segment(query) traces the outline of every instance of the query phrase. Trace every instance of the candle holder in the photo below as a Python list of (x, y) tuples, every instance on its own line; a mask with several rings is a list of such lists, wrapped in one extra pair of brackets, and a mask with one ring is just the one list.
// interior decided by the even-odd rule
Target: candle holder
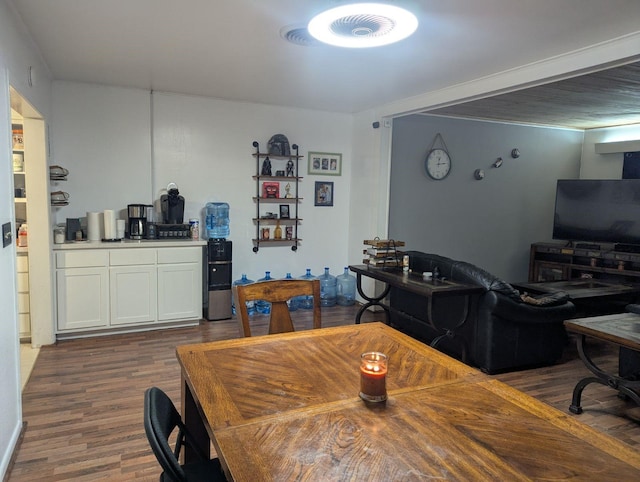
[(361, 355), (360, 374), (360, 391), (359, 395), (365, 402), (383, 402), (387, 400), (386, 383), (386, 379), (388, 359), (385, 354), (378, 352), (366, 352)]

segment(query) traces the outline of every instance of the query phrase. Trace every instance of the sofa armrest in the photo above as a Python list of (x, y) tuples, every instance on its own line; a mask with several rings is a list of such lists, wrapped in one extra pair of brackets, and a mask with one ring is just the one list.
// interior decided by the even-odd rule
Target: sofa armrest
[(549, 306), (543, 306), (531, 305), (494, 292), (487, 292), (486, 297), (494, 297), (493, 314), (507, 320), (520, 323), (541, 323), (560, 322), (571, 318), (575, 313), (576, 309), (574, 304), (569, 301), (559, 305)]

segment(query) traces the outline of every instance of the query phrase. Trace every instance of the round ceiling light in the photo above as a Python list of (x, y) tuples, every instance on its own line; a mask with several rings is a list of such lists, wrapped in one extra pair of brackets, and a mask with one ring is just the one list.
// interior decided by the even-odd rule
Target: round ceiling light
[(390, 44), (406, 38), (416, 31), (418, 24), (418, 20), (411, 12), (395, 6), (373, 3), (357, 3), (333, 8), (316, 15), (309, 23), (307, 28), (310, 34), (321, 42), (336, 46), (354, 48), (360, 48), (375, 47)]

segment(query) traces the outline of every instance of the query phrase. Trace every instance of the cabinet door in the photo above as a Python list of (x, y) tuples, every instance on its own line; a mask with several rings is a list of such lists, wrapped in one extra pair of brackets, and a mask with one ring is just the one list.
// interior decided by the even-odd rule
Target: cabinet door
[(167, 264), (158, 266), (158, 321), (164, 321), (183, 319), (200, 319), (202, 315), (202, 276), (200, 263), (184, 263), (180, 264)]
[(155, 265), (125, 266), (110, 268), (110, 325), (116, 325), (155, 322), (157, 312), (157, 282)]
[(108, 326), (109, 316), (109, 298), (108, 269), (104, 267), (93, 267), (89, 268), (76, 268), (57, 270), (56, 276), (57, 310), (57, 322), (58, 330), (70, 330), (103, 327)]

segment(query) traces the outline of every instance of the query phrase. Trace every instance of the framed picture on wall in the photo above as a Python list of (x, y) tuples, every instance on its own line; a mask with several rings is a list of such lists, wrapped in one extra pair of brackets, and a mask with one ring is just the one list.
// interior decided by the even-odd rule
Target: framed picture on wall
[(339, 176), (341, 175), (342, 161), (342, 155), (339, 153), (313, 152), (308, 152), (308, 173), (311, 175), (330, 175)]
[(317, 181), (315, 184), (314, 206), (333, 206), (334, 198), (334, 182), (329, 182)]
[(290, 219), (290, 207), (287, 203), (283, 205), (279, 205), (280, 217), (282, 219)]

